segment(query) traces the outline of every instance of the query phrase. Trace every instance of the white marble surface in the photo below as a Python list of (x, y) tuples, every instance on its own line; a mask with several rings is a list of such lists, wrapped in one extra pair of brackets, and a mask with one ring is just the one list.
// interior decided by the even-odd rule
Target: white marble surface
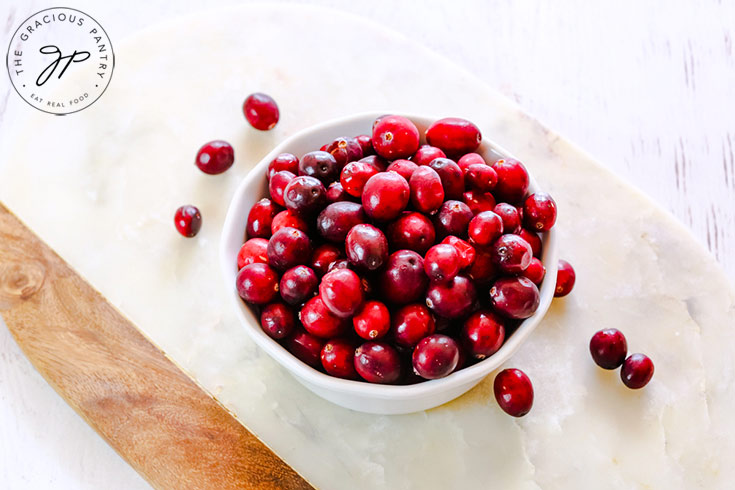
[[(47, 388), (40, 378), (29, 366), (26, 360), (22, 358), (7, 334), (3, 334), (3, 358), (5, 361), (0, 376), (0, 433), (3, 435), (0, 449), (6, 457), (0, 460), (0, 473), (4, 478), (3, 481), (11, 482), (10, 488), (37, 488), (46, 487), (63, 488), (65, 486), (70, 488), (98, 488), (102, 486), (109, 488), (119, 483), (119, 488), (135, 488), (144, 485), (140, 479), (118, 459), (104, 443), (93, 435), (89, 429)], [(526, 44), (519, 40), (525, 32), (534, 31), (531, 27), (539, 28), (541, 32), (555, 25), (559, 26), (562, 21), (558, 18), (556, 24), (552, 20), (546, 25), (547, 18), (554, 18), (551, 12), (541, 9), (538, 12), (526, 12), (536, 14), (525, 17), (530, 27), (516, 26), (515, 29), (506, 26), (500, 29), (500, 34), (494, 33), (496, 38), (504, 40), (506, 49), (491, 45), (490, 49), (486, 48), (488, 38), (479, 35), (483, 30), (476, 29), (458, 29), (456, 26), (460, 23), (458, 19), (464, 19), (460, 8), (457, 11), (437, 11), (436, 15), (417, 20), (408, 16), (408, 7), (406, 5), (396, 7), (397, 11), (379, 10), (379, 3), (363, 6), (365, 13), (376, 18), (385, 18), (389, 24), (400, 25), (400, 19), (404, 19), (402, 31), (422, 32), (421, 29), (427, 29), (422, 36), (419, 33), (415, 36), (425, 40), (430, 44), (435, 43), (440, 40), (445, 43), (444, 49), (451, 45), (450, 53), (461, 62), (466, 62), (466, 66), (485, 76), (483, 76), (492, 85), (500, 86), (504, 91), (509, 92), (508, 87), (511, 86), (518, 91), (519, 87), (525, 87), (531, 100), (537, 100), (526, 107), (530, 107), (533, 110), (544, 106), (544, 104), (559, 104), (560, 120), (563, 121), (573, 120), (579, 123), (578, 128), (583, 128), (588, 133), (582, 134), (578, 141), (590, 150), (591, 148), (584, 143), (591, 140), (596, 141), (595, 138), (601, 138), (603, 142), (606, 138), (611, 138), (612, 144), (610, 146), (616, 149), (627, 148), (626, 146), (618, 145), (617, 140), (625, 140), (626, 137), (622, 127), (641, 132), (650, 127), (656, 128), (649, 136), (641, 136), (642, 141), (650, 141), (644, 138), (657, 138), (665, 143), (677, 127), (674, 121), (668, 121), (662, 111), (659, 111), (655, 102), (651, 102), (655, 91), (654, 83), (651, 80), (655, 80), (655, 70), (647, 76), (651, 78), (644, 78), (641, 86), (649, 86), (650, 92), (639, 93), (635, 98), (641, 106), (641, 100), (649, 101), (646, 104), (652, 104), (645, 113), (652, 118), (659, 118), (659, 122), (670, 122), (669, 129), (665, 131), (652, 123), (651, 126), (636, 121), (636, 124), (625, 124), (625, 117), (614, 119), (611, 115), (619, 114), (617, 111), (621, 107), (630, 109), (630, 103), (622, 103), (623, 95), (630, 99), (630, 86), (627, 86), (628, 93), (624, 93), (620, 86), (614, 86), (608, 76), (602, 86), (606, 88), (600, 96), (584, 99), (584, 93), (580, 90), (575, 92), (580, 99), (577, 104), (563, 104), (565, 95), (575, 85), (558, 81), (550, 86), (538, 83), (538, 78), (546, 78), (547, 73), (561, 73), (553, 70), (539, 71), (537, 77), (528, 75), (536, 72), (526, 70), (532, 63), (528, 60), (540, 60), (535, 58), (543, 49), (549, 49), (549, 46), (541, 46), (543, 43), (537, 39), (533, 42), (530, 39)], [(679, 162), (672, 168), (669, 160), (668, 167), (665, 166), (669, 150), (662, 151), (658, 158), (654, 158), (655, 150), (651, 151), (649, 146), (644, 143), (638, 151), (643, 153), (640, 158), (648, 162), (659, 162), (644, 166), (635, 164), (635, 159), (630, 159), (629, 170), (633, 175), (639, 175), (643, 187), (651, 185), (663, 188), (659, 196), (677, 196), (676, 199), (686, 199), (687, 203), (690, 199), (689, 208), (692, 216), (700, 216), (698, 206), (705, 204), (712, 210), (712, 217), (708, 218), (711, 222), (719, 223), (714, 229), (710, 229), (710, 243), (718, 243), (719, 248), (713, 247), (714, 250), (732, 250), (730, 234), (730, 242), (727, 233), (732, 233), (732, 226), (722, 226), (723, 220), (727, 224), (727, 219), (732, 219), (732, 214), (728, 218), (728, 212), (732, 212), (732, 207), (726, 207), (727, 199), (733, 195), (729, 186), (733, 185), (733, 173), (728, 173), (726, 154), (723, 155), (724, 163), (719, 166), (712, 165), (697, 166), (694, 173), (692, 163), (698, 161), (687, 156), (683, 163), (675, 158), (675, 162)], [(561, 428), (563, 425), (561, 420), (548, 420), (549, 414), (564, 414), (571, 409), (578, 410), (588, 403), (588, 394), (576, 392), (571, 397), (560, 397), (559, 403), (565, 403), (565, 406), (555, 406), (555, 400), (545, 399), (539, 394), (541, 407), (547, 404), (545, 408), (538, 408), (534, 413), (538, 415), (538, 418), (529, 420), (518, 429), (507, 425), (507, 420), (501, 418), (496, 419), (490, 410), (491, 404), (487, 404), (487, 394), (480, 389), (476, 394), (479, 400), (476, 404), (469, 404), (469, 407), (464, 407), (475, 419), (487, 423), (485, 418), (491, 414), (491, 425), (507, 437), (503, 439), (520, 445), (512, 449), (520, 452), (518, 454), (524, 454), (527, 459), (519, 458), (523, 464), (518, 468), (517, 475), (520, 478), (535, 472), (535, 477), (539, 482), (543, 481), (551, 486), (565, 482), (563, 479), (566, 476), (558, 469), (560, 465), (552, 460), (539, 461), (539, 455), (544, 455), (548, 448), (534, 446), (532, 438), (530, 447), (523, 447), (529, 443), (528, 431), (543, 429), (548, 430), (548, 427), (553, 427), (555, 423)], [(364, 473), (360, 473), (369, 487), (370, 483), (378, 483), (380, 476), (375, 473), (382, 470), (387, 481), (399, 482), (395, 478), (404, 478), (403, 483), (407, 485), (410, 471), (405, 474), (390, 474), (390, 464), (380, 464), (380, 451), (386, 443), (391, 441), (379, 440), (381, 432), (384, 432), (389, 423), (383, 419), (372, 420), (368, 425), (370, 431), (368, 440), (364, 444), (376, 444), (374, 447), (336, 447), (325, 440), (320, 446), (323, 451), (346, 452), (345, 461), (349, 461), (349, 457), (360, 454), (360, 451), (365, 451), (378, 458), (373, 465), (368, 464), (370, 460), (364, 461), (365, 464), (361, 469)], [(697, 129), (698, 132), (691, 133), (690, 127), (682, 123), (679, 134), (682, 139), (682, 153), (695, 154), (704, 158), (705, 153), (700, 146), (697, 146), (696, 135), (704, 135), (704, 141), (708, 141), (708, 148), (713, 147), (710, 138), (714, 138), (715, 130), (709, 131), (715, 125), (720, 124), (719, 129), (727, 128), (723, 119), (718, 119), (717, 117), (700, 117), (700, 123), (705, 125)], [(350, 99), (341, 100), (339, 107), (317, 107), (313, 112), (294, 113), (291, 122), (284, 121), (283, 125), (280, 127), (281, 135), (295, 128), (304, 126), (307, 122), (313, 122), (327, 116), (341, 114), (349, 108), (366, 108), (359, 104), (375, 101), (376, 100), (355, 101)], [(698, 259), (702, 255), (695, 249), (677, 249), (676, 242), (667, 243), (666, 240), (673, 236), (675, 240), (681, 232), (676, 230), (675, 225), (665, 224), (655, 235), (656, 240), (665, 242), (664, 251), (673, 248), (672, 256), (665, 253), (657, 259), (662, 264), (671, 264), (678, 257), (684, 256), (684, 252), (691, 252), (697, 261), (701, 260), (702, 262), (688, 266), (701, 273), (703, 267), (710, 272), (712, 265), (706, 259)], [(661, 416), (658, 421), (660, 424), (653, 424), (649, 427), (653, 430), (663, 430), (664, 437), (668, 437), (667, 441), (672, 441), (675, 453), (671, 460), (681, 461), (681, 454), (686, 454), (684, 442), (689, 442), (698, 435), (680, 433), (667, 434), (665, 428), (668, 426), (675, 426), (675, 421), (667, 420), (680, 415), (682, 411), (656, 412), (655, 407), (649, 407), (652, 411), (642, 412), (651, 416)], [(151, 18), (156, 18), (156, 15), (165, 16), (170, 11), (152, 4), (150, 15), (142, 16), (132, 8), (113, 12), (107, 15), (115, 18), (120, 33), (131, 32), (144, 23), (149, 23)], [(105, 274), (110, 273), (98, 270), (97, 265), (104, 263), (104, 251), (100, 251), (98, 258), (102, 262), (83, 265), (84, 260), (81, 258), (85, 253), (91, 251), (83, 245), (64, 251), (63, 255), (68, 257), (74, 265), (82, 266), (83, 272), (101, 286), (105, 284)], [(705, 48), (704, 51), (711, 52), (708, 59), (715, 63), (716, 69), (709, 64), (703, 69), (707, 75), (701, 75), (709, 81), (711, 78), (706, 70), (721, 70), (723, 75), (710, 83), (718, 84), (720, 80), (727, 80), (729, 75), (732, 78), (732, 62), (728, 66), (726, 59), (732, 60), (730, 51), (729, 57), (718, 53), (716, 50)], [(679, 110), (684, 113), (685, 110), (693, 111), (688, 115), (692, 116), (702, 111), (706, 113), (705, 108), (718, 106), (712, 98), (714, 93), (719, 93), (708, 86), (707, 97), (697, 95), (696, 104), (692, 103), (689, 108), (686, 104)], [(455, 412), (451, 408), (434, 411), (429, 415), (431, 422), (446, 423), (449, 429), (458, 430), (464, 426), (455, 420)], [(526, 357), (519, 356), (518, 362), (533, 365), (548, 365), (552, 359), (553, 352), (547, 352), (542, 349), (536, 351), (529, 349)], [(686, 291), (677, 291), (670, 306), (661, 310), (661, 321), (681, 319), (681, 309), (676, 306), (681, 304), (676, 302), (687, 297)], [(12, 121), (23, 110), (22, 102), (6, 98), (7, 105), (3, 113), (3, 129), (7, 128), (8, 121)], [(431, 439), (436, 446), (422, 447), (418, 454), (425, 454), (425, 451), (434, 451), (443, 446), (445, 448), (462, 440), (457, 433), (447, 435), (447, 440)], [(564, 335), (572, 333), (565, 330), (570, 327), (565, 322), (553, 323), (554, 319), (550, 318), (550, 324), (559, 327), (556, 338), (553, 337), (554, 330), (549, 334), (552, 338), (539, 338), (538, 341), (559, 342), (565, 338)], [(263, 151), (269, 143), (264, 144), (261, 140), (254, 140), (251, 136), (240, 137), (239, 143), (253, 150), (254, 145), (254, 159), (258, 152)], [(661, 53), (657, 54), (656, 48), (648, 54), (648, 62), (653, 63), (656, 59), (661, 65), (657, 65), (664, 74), (669, 65), (665, 62), (671, 58), (673, 60), (673, 55), (670, 53), (668, 57)], [(636, 40), (636, 35), (641, 36), (640, 39), (650, 34), (654, 46), (656, 45), (656, 25), (644, 29), (644, 24), (639, 26), (639, 31), (626, 32), (630, 38)], [(568, 33), (559, 36), (559, 38), (552, 38), (552, 40), (564, 39), (565, 35), (567, 42), (575, 36), (581, 36), (589, 30), (586, 27), (580, 27), (582, 23), (576, 23), (568, 28)], [(708, 311), (708, 307), (698, 305), (698, 300), (690, 300), (686, 305), (688, 309), (695, 312), (691, 314), (699, 324), (709, 325), (712, 319), (697, 319), (697, 310)], [(705, 348), (711, 349), (711, 340), (697, 340), (691, 329), (696, 330), (696, 324), (682, 324), (683, 331), (676, 330), (677, 332), (685, 334), (683, 338), (696, 342), (710, 343), (710, 347)], [(692, 31), (693, 36), (695, 31), (703, 36), (701, 41), (705, 46), (714, 45), (716, 29), (706, 29), (704, 34), (701, 29)], [(455, 25), (455, 37), (448, 36), (448, 39), (440, 39), (435, 34), (437, 26)], [(281, 415), (292, 422), (295, 420), (311, 420), (311, 416), (319, 417), (313, 413), (285, 413)], [(677, 171), (681, 173), (686, 172), (686, 180), (679, 179), (680, 187), (664, 185), (667, 176), (672, 177), (671, 171), (675, 177)], [(585, 427), (572, 424), (565, 427), (566, 433), (570, 432), (579, 438), (580, 442), (585, 442), (583, 431)], [(207, 382), (214, 383), (209, 386), (214, 389), (219, 385), (216, 372), (196, 373)], [(84, 11), (86, 9), (107, 27), (104, 17), (97, 13), (101, 6), (76, 5)], [(579, 364), (584, 369), (584, 376), (596, 378), (589, 380), (599, 391), (599, 380), (596, 379), (600, 375), (594, 370), (586, 370), (587, 364)], [(702, 415), (701, 404), (691, 400), (691, 412), (686, 414), (695, 420)], [(419, 430), (423, 424), (420, 418), (406, 419), (401, 423), (410, 429)], [(53, 238), (57, 232), (52, 225), (44, 224), (39, 220), (36, 227), (39, 228), (39, 231), (46, 231), (48, 237)], [(635, 314), (640, 310), (630, 305), (629, 315), (624, 321), (636, 324), (643, 320)], [(629, 396), (629, 394), (609, 390), (594, 393), (597, 396), (602, 396), (604, 401), (612, 396)], [(282, 377), (282, 373), (261, 373), (266, 376), (276, 376), (277, 383), (285, 383), (290, 390), (292, 381)], [(14, 7), (13, 14), (20, 18), (24, 17), (19, 12), (21, 9), (38, 10), (32, 3)], [(496, 121), (493, 114), (477, 114), (478, 119), (492, 126)], [(655, 95), (660, 98), (662, 107), (671, 101), (672, 93), (664, 91)], [(281, 441), (286, 451), (294, 451), (294, 458), (297, 458), (296, 450), (285, 434)], [(359, 52), (369, 52), (370, 49), (375, 49), (375, 44), (367, 44), (358, 40), (356, 46), (361, 48)], [(195, 353), (180, 351), (182, 358), (190, 357), (186, 360), (193, 363), (202, 362), (196, 359)], [(217, 329), (217, 323), (207, 322), (206, 319), (195, 329)], [(631, 61), (623, 55), (614, 58), (619, 63), (619, 69), (625, 70), (626, 64)], [(114, 300), (120, 301), (119, 295), (116, 299), (115, 292), (121, 295), (126, 294), (122, 291), (116, 291), (108, 285), (107, 290), (103, 287), (104, 292), (109, 293)], [(594, 51), (589, 45), (576, 45), (575, 48), (581, 50), (577, 52), (585, 54), (591, 58), (589, 51)], [(509, 4), (497, 4), (493, 6), (498, 12), (508, 11), (518, 7), (511, 7)], [(673, 37), (667, 38), (670, 46), (681, 46), (686, 36), (681, 39)], [(502, 71), (497, 69), (501, 66), (511, 66), (510, 75), (503, 75), (501, 78), (494, 75)], [(655, 343), (659, 338), (646, 338), (645, 332), (640, 333), (640, 343)], [(596, 71), (580, 72), (581, 79), (593, 80)], [(575, 298), (574, 302), (578, 306), (589, 306), (584, 304), (588, 299), (582, 294)], [(511, 62), (509, 53), (511, 51), (508, 43), (515, 40), (517, 41), (513, 46), (513, 55), (522, 61)], [(426, 106), (410, 106), (419, 103), (416, 100), (408, 101), (406, 107), (418, 111)], [(605, 299), (612, 300), (613, 297), (625, 296), (626, 291), (614, 291)], [(477, 32), (478, 37), (475, 43), (469, 42), (467, 31)], [(328, 74), (338, 73), (339, 63), (328, 66)], [(701, 367), (697, 368), (697, 376), (706, 376), (702, 373), (701, 360), (693, 359), (692, 362)], [(239, 120), (222, 118), (222, 124), (229, 123), (233, 126), (242, 122)], [(634, 403), (634, 408), (641, 408), (641, 405), (646, 403), (645, 397), (640, 397)], [(470, 440), (469, 443), (482, 444), (486, 441), (483, 435), (478, 435), (476, 440)], [(200, 192), (199, 196), (206, 198), (207, 189), (189, 188), (193, 192)], [(589, 124), (586, 118), (590, 116), (587, 112), (597, 114), (595, 124)], [(723, 84), (721, 93), (724, 96), (731, 90), (732, 84)], [(446, 100), (433, 102), (432, 107), (440, 109), (448, 102)], [(568, 184), (571, 190), (574, 190), (575, 178), (582, 177), (574, 173)], [(637, 48), (634, 42), (628, 40), (621, 44), (631, 49)], [(618, 92), (619, 97), (616, 104), (610, 102), (610, 94)], [(721, 373), (716, 367), (703, 366), (713, 371), (708, 374), (714, 376)], [(273, 396), (291, 396), (289, 392), (266, 393)], [(572, 112), (577, 115), (576, 119), (567, 112), (566, 108), (575, 107), (577, 112)], [(471, 27), (473, 22), (479, 23), (482, 16), (476, 16), (474, 20), (465, 20)], [(190, 109), (193, 114), (205, 108), (199, 108), (195, 102)], [(678, 26), (677, 22), (684, 22), (684, 18), (673, 17), (669, 20)], [(279, 100), (290, 101), (289, 97), (294, 97), (296, 94), (284, 94)], [(723, 136), (722, 146), (724, 152), (727, 147), (727, 138), (732, 136)], [(695, 138), (694, 149), (688, 149), (689, 138)], [(130, 230), (131, 235), (122, 238), (135, 240), (135, 228)], [(712, 19), (716, 9), (727, 8), (727, 7), (711, 5)], [(520, 135), (506, 134), (507, 139), (516, 138), (516, 141), (520, 141)], [(487, 70), (489, 66), (495, 68), (495, 71), (482, 72), (477, 67), (483, 65), (483, 70)], [(552, 380), (543, 381), (545, 386), (557, 387)], [(575, 2), (570, 2), (562, 8), (580, 7)], [(317, 403), (316, 410), (330, 410), (330, 408)], [(1, 141), (6, 147), (12, 143), (7, 136)], [(449, 455), (456, 459), (462, 453), (460, 449)], [(554, 440), (554, 433), (544, 435), (552, 444)], [(716, 404), (714, 414), (707, 414), (716, 421), (718, 416)], [(609, 71), (598, 69), (601, 80)], [(598, 293), (605, 294), (600, 290), (588, 289), (588, 294)], [(486, 107), (489, 111), (494, 105), (494, 101), (489, 100)], [(595, 323), (600, 320), (596, 317), (587, 319), (590, 324)], [(151, 223), (147, 223), (145, 225), (155, 227), (157, 224), (155, 216)], [(617, 170), (622, 170), (614, 165), (620, 161), (619, 156), (613, 160), (613, 165)], [(662, 380), (661, 387), (669, 388), (665, 377)], [(592, 81), (581, 86), (589, 90), (589, 86), (595, 85)], [(604, 382), (600, 385), (605, 389), (610, 388), (611, 384)], [(725, 47), (731, 48), (725, 31)], [(670, 393), (663, 394), (655, 392), (658, 400)], [(409, 478), (414, 483), (420, 482), (421, 477)], [(467, 108), (468, 113), (478, 111), (477, 107)], [(347, 423), (344, 417), (337, 414), (337, 420)], [(495, 65), (487, 62), (490, 55), (495, 60)], [(641, 226), (645, 221), (636, 221), (632, 226)], [(664, 465), (671, 463), (664, 456), (661, 459)], [(658, 131), (666, 132), (666, 139), (657, 134)], [(527, 149), (531, 157), (534, 151), (541, 151), (540, 149)], [(144, 320), (146, 314), (143, 309), (140, 310), (141, 319)], [(166, 340), (165, 334), (158, 340), (164, 345)], [(459, 102), (459, 106), (464, 107), (468, 103), (466, 100)], [(614, 447), (617, 441), (614, 440), (605, 441)], [(622, 478), (636, 478), (637, 475), (623, 475)], [(701, 352), (694, 350), (692, 356), (701, 356)], [(644, 276), (633, 278), (634, 281), (643, 281)], [(538, 378), (545, 379), (543, 373), (535, 373)], [(477, 7), (483, 13), (487, 13), (486, 7)], [(526, 75), (512, 79), (522, 71)], [(59, 241), (56, 245), (63, 245), (63, 240), (56, 236)], [(693, 67), (702, 62), (690, 61)], [(299, 104), (294, 100), (290, 107), (296, 107)], [(142, 307), (133, 302), (130, 308)], [(259, 360), (258, 362), (268, 365), (268, 360)], [(654, 174), (662, 177), (655, 180), (651, 178)], [(455, 464), (460, 462), (471, 464), (471, 461), (454, 461)], [(434, 61), (427, 61), (427, 66), (433, 66)], [(232, 397), (232, 403), (238, 404), (236, 397)], [(656, 192), (646, 188), (647, 191), (657, 196)], [(508, 83), (496, 83), (500, 78)], [(601, 145), (602, 152), (607, 151), (604, 144)], [(585, 249), (576, 250), (578, 253), (584, 254)], [(655, 218), (664, 220), (653, 211)], [(279, 137), (279, 132), (271, 136), (277, 139)], [(726, 298), (716, 299), (712, 301), (726, 301)], [(523, 64), (524, 55), (526, 58), (528, 65)], [(493, 127), (493, 129), (502, 132), (502, 128)], [(581, 260), (591, 260), (592, 257), (584, 257)], [(472, 471), (465, 471), (471, 477), (473, 475)], [(666, 268), (656, 268), (657, 273)], [(700, 93), (693, 90), (697, 94), (706, 92), (700, 88)], [(556, 90), (556, 92), (543, 92), (545, 90)], [(605, 128), (606, 130), (596, 131), (596, 128)], [(581, 171), (574, 166), (570, 170)], [(449, 19), (457, 19), (457, 22), (452, 23)], [(718, 60), (724, 62), (721, 65), (716, 64)], [(564, 190), (563, 186), (559, 186), (559, 192)], [(638, 85), (633, 90), (642, 90)], [(634, 301), (635, 298), (627, 298), (627, 301)], [(686, 464), (695, 464), (685, 459)], [(452, 466), (452, 470), (457, 470), (457, 465)], [(114, 30), (110, 34), (114, 41)], [(271, 21), (277, 22), (278, 18), (272, 18)], [(554, 125), (556, 129), (564, 124)], [(699, 223), (694, 217), (692, 223)], [(302, 106), (302, 110), (309, 107), (308, 105)], [(631, 143), (631, 146), (635, 152), (635, 145)], [(675, 206), (670, 207), (679, 213)], [(659, 252), (662, 248), (654, 246)], [(615, 286), (615, 284), (605, 284), (606, 286)], [(126, 304), (123, 302), (122, 307), (126, 309)], [(553, 12), (554, 15), (560, 15), (559, 12)], [(582, 60), (589, 59), (581, 55)], [(606, 114), (606, 117), (602, 117), (598, 114)], [(76, 256), (79, 263), (73, 261)], [(504, 46), (500, 41), (497, 46)], [(177, 128), (170, 128), (175, 133)], [(622, 479), (622, 484), (629, 480)], [(76, 448), (70, 452), (69, 447)], [(384, 101), (396, 100), (387, 98)], [(666, 358), (665, 352), (660, 354)], [(187, 8), (186, 5), (177, 8)], [(421, 87), (431, 87), (428, 84)], [(520, 102), (525, 102), (522, 96)], [(725, 347), (729, 344), (723, 341)], [(649, 347), (652, 352), (655, 347)], [(478, 47), (485, 48), (482, 50), (478, 50)], [(62, 176), (52, 175), (53, 178)], [(572, 353), (577, 347), (568, 352)], [(159, 46), (159, 50), (166, 48)], [(477, 60), (484, 60), (484, 64)], [(308, 71), (309, 67), (302, 67)], [(691, 75), (687, 71), (687, 78)], [(543, 97), (536, 94), (543, 93)], [(568, 373), (568, 369), (561, 372)], [(373, 110), (375, 107), (366, 107)], [(658, 276), (657, 279), (666, 279)], [(706, 283), (701, 286), (708, 287)], [(387, 19), (390, 12), (391, 18)], [(694, 46), (699, 46), (695, 41)], [(587, 389), (587, 384), (582, 385)], [(263, 389), (259, 384), (258, 389)], [(322, 429), (317, 424), (315, 427)], [(324, 428), (325, 433), (329, 428)], [(677, 482), (672, 482), (675, 487)], [(160, 9), (160, 15), (156, 9)], [(650, 233), (650, 230), (642, 230)], [(680, 385), (679, 390), (684, 389)], [(343, 434), (347, 438), (349, 434)], [(676, 93), (677, 97), (682, 94)], [(719, 99), (722, 100), (732, 100), (732, 99)], [(257, 145), (263, 144), (262, 148)], [(706, 127), (709, 132), (704, 131)], [(623, 211), (625, 206), (621, 205)], [(349, 467), (346, 462), (344, 466)], [(538, 89), (540, 92), (533, 92)], [(168, 217), (161, 217), (161, 220)], [(599, 30), (589, 32), (599, 32)], [(350, 53), (345, 53), (347, 57)], [(626, 170), (622, 168), (624, 174)], [(130, 224), (135, 225), (135, 221)], [(550, 121), (549, 117), (545, 120)], [(663, 31), (668, 32), (666, 28)], [(645, 97), (643, 95), (652, 95)]]

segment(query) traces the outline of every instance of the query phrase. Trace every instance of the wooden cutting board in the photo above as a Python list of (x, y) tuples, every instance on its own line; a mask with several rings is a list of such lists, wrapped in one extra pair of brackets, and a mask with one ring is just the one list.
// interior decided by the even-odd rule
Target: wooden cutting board
[(223, 406), (200, 387), (62, 259), (0, 203), (0, 313), (23, 352), (46, 380), (106, 441), (154, 487), (172, 489), (233, 489), (237, 488), (280, 489), (312, 488), (307, 482), (249, 431)]

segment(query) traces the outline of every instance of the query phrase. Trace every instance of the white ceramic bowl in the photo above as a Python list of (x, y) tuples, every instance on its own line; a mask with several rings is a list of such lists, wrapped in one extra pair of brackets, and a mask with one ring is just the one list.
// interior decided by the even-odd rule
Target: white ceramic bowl
[[(239, 319), (252, 339), (300, 382), (314, 393), (338, 405), (358, 411), (381, 414), (401, 414), (424, 410), (440, 405), (465, 393), (512, 356), (539, 323), (548, 309), (553, 297), (557, 271), (556, 237), (554, 229), (542, 235), (544, 246), (542, 260), (547, 269), (545, 278), (540, 289), (540, 304), (535, 314), (521, 323), (517, 330), (510, 335), (497, 353), (476, 364), (453, 373), (445, 378), (404, 386), (372, 384), (365, 382), (340, 379), (320, 372), (300, 361), (262, 331), (258, 318), (239, 296), (235, 287), (236, 273), (236, 258), (244, 238), (248, 213), (255, 202), (269, 194), (265, 174), (270, 161), (278, 154), (286, 152), (301, 156), (338, 137), (370, 133), (373, 121), (385, 112), (359, 114), (326, 122), (299, 132), (278, 145), (249, 173), (236, 190), (227, 214), (221, 239), (220, 256), (223, 278)], [(498, 145), (485, 138), (477, 151), (489, 162), (512, 156)], [(406, 115), (415, 123), (422, 135), (427, 127), (438, 118)], [(539, 191), (538, 187), (531, 176), (530, 192)], [(528, 162), (529, 171), (533, 169), (533, 162)]]

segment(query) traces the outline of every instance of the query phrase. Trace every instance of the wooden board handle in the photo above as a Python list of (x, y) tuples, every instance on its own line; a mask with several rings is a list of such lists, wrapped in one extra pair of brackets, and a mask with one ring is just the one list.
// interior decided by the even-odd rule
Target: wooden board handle
[(306, 489), (312, 487), (239, 422), (236, 418), (173, 363), (126, 318), (0, 203), (0, 313), (26, 356), (55, 390), (127, 461), (154, 487), (170, 489)]

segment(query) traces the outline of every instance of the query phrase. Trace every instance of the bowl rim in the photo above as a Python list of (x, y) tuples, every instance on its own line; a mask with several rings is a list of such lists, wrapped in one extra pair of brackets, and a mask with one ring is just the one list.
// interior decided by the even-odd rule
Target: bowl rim
[[(342, 135), (340, 128), (347, 125), (365, 122), (368, 130), (376, 118), (385, 114), (396, 114), (405, 116), (419, 125), (427, 127), (433, 122), (442, 118), (401, 112), (371, 111), (333, 119), (300, 130), (279, 143), (251, 169), (236, 188), (227, 211), (220, 240), (219, 252), (222, 275), (230, 298), (234, 301), (238, 318), (252, 339), (284, 368), (307, 383), (326, 390), (380, 399), (409, 400), (434, 396), (449, 389), (474, 382), (487, 375), (509, 359), (527, 339), (546, 314), (553, 298), (558, 264), (556, 227), (541, 234), (543, 246), (542, 260), (546, 268), (546, 274), (541, 287), (539, 307), (532, 316), (522, 321), (510, 337), (506, 338), (502, 346), (496, 353), (477, 363), (459, 370), (443, 378), (410, 385), (373, 384), (360, 380), (350, 380), (334, 377), (319, 371), (299, 360), (263, 331), (256, 316), (243, 302), (234, 286), (237, 270), (233, 265), (237, 257), (232, 255), (231, 244), (238, 240), (235, 255), (241, 246), (244, 235), (236, 232), (244, 226), (238, 220), (239, 210), (252, 187), (260, 187), (269, 163), (280, 153), (287, 152), (289, 147), (320, 132), (333, 131), (336, 138)], [(484, 138), (477, 152), (484, 153), (491, 149), (506, 158), (515, 158), (510, 152), (490, 139)], [(526, 166), (529, 176), (529, 193), (542, 191)], [(317, 147), (324, 142), (317, 142)]]

